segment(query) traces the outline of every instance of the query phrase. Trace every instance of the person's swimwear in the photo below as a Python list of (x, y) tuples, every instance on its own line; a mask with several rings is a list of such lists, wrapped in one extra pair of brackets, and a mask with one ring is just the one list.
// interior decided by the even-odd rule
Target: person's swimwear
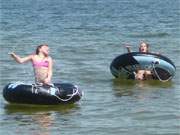
[(48, 76), (47, 72), (49, 64), (50, 63), (46, 60), (41, 60), (43, 61), (33, 61), (33, 65), (35, 74), (35, 79), (36, 83), (43, 83), (43, 82), (47, 77)]
[(41, 60), (43, 61), (33, 61), (33, 67), (35, 68), (39, 68), (43, 67), (48, 68), (49, 64), (48, 61), (44, 60), (45, 61)]

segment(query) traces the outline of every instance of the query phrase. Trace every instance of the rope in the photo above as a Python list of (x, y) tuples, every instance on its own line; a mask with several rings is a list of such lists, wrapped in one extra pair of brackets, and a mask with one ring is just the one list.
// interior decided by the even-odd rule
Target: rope
[(79, 96), (79, 92), (78, 89), (73, 89), (73, 92), (68, 99), (63, 99), (57, 96), (58, 95), (52, 95), (54, 96), (60, 100), (61, 101), (66, 102), (72, 99), (75, 94), (76, 96), (77, 92)]
[[(60, 100), (61, 101), (66, 102), (72, 99), (74, 95), (78, 94), (79, 95), (80, 95), (78, 89), (76, 85), (75, 87), (77, 88), (73, 89), (73, 93), (66, 96), (71, 96), (67, 99), (63, 99), (56, 95), (55, 96), (55, 92), (53, 95), (50, 91), (52, 90), (50, 89), (49, 88), (49, 93), (53, 96), (54, 96)], [(32, 93), (38, 93), (37, 87), (38, 88), (40, 86), (44, 86), (41, 84), (33, 84), (32, 87)], [(55, 87), (52, 83), (52, 85), (49, 86), (56, 89), (56, 90), (59, 88)], [(33, 89), (34, 87), (35, 89), (36, 90)]]
[(152, 65), (154, 72), (158, 79), (162, 82), (166, 82), (172, 79), (172, 76), (171, 76), (167, 79), (165, 80), (161, 79), (161, 78), (157, 72), (155, 68), (156, 68), (155, 65), (160, 63), (158, 62), (152, 62)]
[(32, 93), (38, 94), (36, 93), (38, 93), (38, 89), (41, 85), (42, 86), (44, 85), (41, 83), (34, 83), (36, 84), (32, 84)]

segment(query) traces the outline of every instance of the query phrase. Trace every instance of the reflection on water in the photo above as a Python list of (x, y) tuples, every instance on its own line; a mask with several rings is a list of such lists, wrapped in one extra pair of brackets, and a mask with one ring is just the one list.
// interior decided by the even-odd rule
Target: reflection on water
[(115, 95), (118, 96), (132, 96), (134, 94), (135, 90), (150, 90), (152, 91), (153, 89), (162, 88), (164, 89), (169, 88), (173, 86), (173, 82), (172, 81), (166, 82), (161, 82), (157, 80), (140, 81), (134, 80), (118, 79), (117, 78), (112, 80), (113, 90), (115, 91)]
[[(66, 114), (71, 113), (75, 110), (79, 109), (79, 107), (77, 104), (59, 105), (49, 105), (51, 106), (45, 105), (30, 105), (12, 104), (6, 104), (4, 107), (4, 108), (7, 118), (5, 118), (4, 121), (7, 119), (9, 122), (9, 120), (14, 122), (14, 128), (16, 129), (15, 132), (20, 134), (24, 134), (26, 132), (24, 131), (19, 130), (24, 128), (22, 127), (29, 127), (32, 134), (41, 135), (49, 135), (51, 134), (51, 130), (57, 123), (57, 115), (68, 115)], [(66, 121), (64, 118), (62, 121)], [(16, 128), (16, 127), (20, 127), (21, 128)]]
[[(46, 135), (50, 135), (50, 130), (49, 132), (50, 128), (51, 127), (52, 127), (54, 122), (53, 122), (55, 119), (51, 113), (44, 113), (40, 114), (32, 115), (32, 117), (33, 121), (39, 125), (40, 129), (41, 132), (38, 134)], [(36, 132), (38, 132), (37, 130)]]
[(43, 112), (54, 111), (58, 112), (62, 114), (70, 112), (73, 109), (77, 109), (79, 108), (78, 104), (74, 104), (62, 105), (37, 105), (21, 104), (6, 104), (5, 103), (4, 108), (7, 114), (16, 113), (20, 113), (31, 114), (39, 112)]
[(132, 90), (135, 85), (136, 84), (134, 80), (130, 80), (118, 79), (114, 79), (112, 80), (113, 82), (113, 88), (115, 92), (115, 95), (120, 96), (129, 96), (133, 95), (133, 91)]

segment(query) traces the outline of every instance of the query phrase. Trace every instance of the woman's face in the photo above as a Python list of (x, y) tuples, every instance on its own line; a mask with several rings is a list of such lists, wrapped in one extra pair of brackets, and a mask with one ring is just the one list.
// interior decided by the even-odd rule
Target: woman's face
[(50, 55), (49, 54), (49, 47), (44, 45), (44, 46), (41, 47), (40, 52), (41, 52), (46, 56)]
[(140, 46), (139, 51), (142, 52), (148, 52), (148, 48), (146, 44), (144, 43), (143, 42)]

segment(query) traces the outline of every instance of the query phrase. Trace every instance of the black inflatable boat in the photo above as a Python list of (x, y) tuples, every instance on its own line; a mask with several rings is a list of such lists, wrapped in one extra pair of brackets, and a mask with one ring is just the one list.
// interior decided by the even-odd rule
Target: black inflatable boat
[(49, 85), (43, 86), (45, 85), (29, 84), (25, 84), (21, 82), (16, 82), (14, 83), (10, 83), (5, 86), (3, 90), (3, 95), (6, 100), (11, 103), (33, 104), (55, 105), (59, 104), (74, 103), (80, 100), (82, 96), (82, 93), (77, 86), (70, 83), (55, 83), (52, 85), (51, 86)]

